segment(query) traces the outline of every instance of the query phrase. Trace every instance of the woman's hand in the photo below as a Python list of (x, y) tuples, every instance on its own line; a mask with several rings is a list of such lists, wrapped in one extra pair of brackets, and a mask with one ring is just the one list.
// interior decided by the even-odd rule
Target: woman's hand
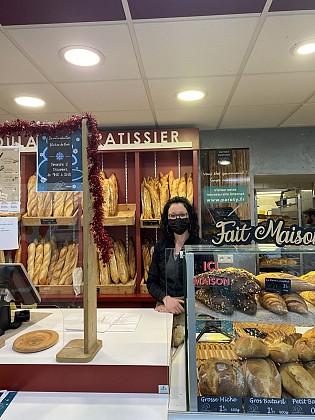
[(163, 302), (167, 312), (174, 314), (180, 314), (184, 312), (184, 307), (181, 305), (185, 303), (184, 302), (183, 300), (175, 298), (172, 297), (167, 295), (163, 298)]

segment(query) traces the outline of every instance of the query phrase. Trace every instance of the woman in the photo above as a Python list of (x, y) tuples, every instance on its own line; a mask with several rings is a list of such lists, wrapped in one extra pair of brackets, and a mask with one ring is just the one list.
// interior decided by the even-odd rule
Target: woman
[(208, 243), (198, 236), (199, 229), (196, 211), (187, 199), (183, 197), (175, 197), (168, 200), (164, 207), (161, 219), (161, 227), (163, 231), (164, 238), (156, 243), (148, 276), (147, 287), (149, 292), (158, 302), (156, 309), (159, 312), (167, 312), (178, 315), (184, 312), (184, 298), (183, 259), (178, 255), (185, 245), (206, 244)]

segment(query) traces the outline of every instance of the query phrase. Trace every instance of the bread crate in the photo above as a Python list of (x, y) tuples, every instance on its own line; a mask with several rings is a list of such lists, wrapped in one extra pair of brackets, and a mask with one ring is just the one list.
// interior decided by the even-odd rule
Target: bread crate
[(118, 204), (117, 210), (117, 214), (114, 216), (109, 216), (105, 217), (104, 221), (104, 225), (107, 226), (131, 226), (135, 224), (135, 218), (136, 204)]
[(135, 293), (136, 285), (136, 278), (132, 279), (131, 279), (125, 284), (121, 283), (115, 284), (113, 283), (109, 285), (97, 285), (97, 293), (100, 294), (131, 294)]
[[(73, 285), (40, 285), (42, 286), (37, 286), (40, 294), (47, 294), (66, 295), (74, 295)], [(81, 286), (80, 295), (83, 291), (83, 286)]]

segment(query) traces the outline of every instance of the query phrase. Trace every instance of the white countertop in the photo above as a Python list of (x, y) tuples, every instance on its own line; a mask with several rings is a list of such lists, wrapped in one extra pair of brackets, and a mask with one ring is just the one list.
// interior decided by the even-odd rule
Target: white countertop
[[(103, 314), (118, 312), (131, 315), (140, 314), (140, 319), (135, 332), (107, 332), (97, 333), (97, 338), (102, 340), (102, 346), (100, 350), (89, 364), (123, 365), (168, 366), (170, 361), (170, 349), (172, 326), (172, 315), (159, 313), (150, 308), (125, 308), (121, 309), (98, 309), (98, 317)], [(84, 339), (84, 331), (70, 331), (66, 330), (67, 320), (74, 316), (83, 315), (83, 309), (46, 309), (40, 308), (31, 311), (37, 311), (37, 313), (50, 313), (50, 315), (20, 332), (17, 330), (15, 335), (5, 341), (5, 346), (0, 349), (1, 364), (56, 364), (56, 354), (70, 341), (77, 338)], [(17, 337), (30, 331), (41, 329), (50, 329), (59, 333), (59, 341), (52, 347), (46, 350), (39, 352), (26, 354), (17, 352), (12, 349), (12, 344)]]

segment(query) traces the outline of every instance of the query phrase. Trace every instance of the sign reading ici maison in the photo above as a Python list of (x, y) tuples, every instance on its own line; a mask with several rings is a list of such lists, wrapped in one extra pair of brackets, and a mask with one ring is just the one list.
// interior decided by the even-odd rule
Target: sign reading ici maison
[(215, 236), (211, 238), (211, 244), (215, 246), (230, 245), (246, 245), (252, 242), (261, 243), (268, 241), (273, 241), (277, 246), (281, 247), (289, 245), (299, 246), (300, 245), (315, 245), (315, 228), (303, 228), (296, 225), (292, 225), (289, 227), (285, 227), (285, 221), (282, 219), (272, 220), (274, 219), (268, 219), (265, 225), (252, 226), (241, 223), (237, 221), (220, 221), (216, 223), (216, 228), (220, 230)]

